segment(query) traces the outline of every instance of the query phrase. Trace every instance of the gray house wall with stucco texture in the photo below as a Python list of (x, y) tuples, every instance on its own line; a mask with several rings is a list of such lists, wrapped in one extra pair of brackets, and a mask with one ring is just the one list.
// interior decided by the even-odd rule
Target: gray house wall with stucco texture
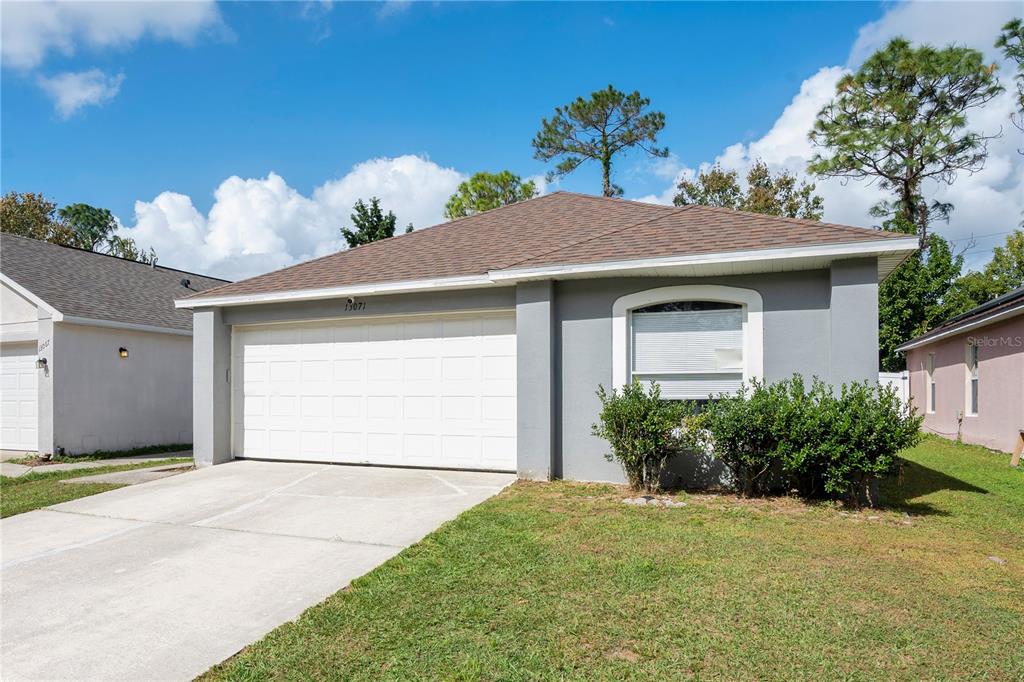
[(367, 307), (357, 313), (348, 312), (345, 299), (255, 305), (195, 310), (193, 345), (195, 456), (200, 466), (230, 459), (230, 387), (231, 325), (255, 324), (420, 313), (510, 309), (516, 310), (517, 357), (517, 428), (518, 470), (522, 477), (624, 481), (619, 465), (605, 460), (606, 444), (589, 433), (599, 411), (596, 386), (612, 382), (612, 306), (619, 297), (653, 288), (686, 284), (714, 284), (756, 290), (763, 300), (764, 376), (770, 382), (798, 373), (832, 382), (877, 379), (877, 266), (874, 259), (835, 263), (831, 269), (724, 277), (678, 278), (603, 278), (520, 283), (516, 286), (456, 291), (361, 297)]
[[(45, 324), (40, 322), (40, 341), (47, 326), (50, 330), (52, 364), (48, 377), (40, 377), (39, 402), (52, 405), (52, 419), (40, 420), (51, 422), (50, 452), (62, 448), (73, 455), (101, 450), (122, 450), (140, 446), (192, 442), (192, 381), (188, 370), (192, 357), (191, 338), (186, 335), (157, 333), (62, 323)], [(128, 349), (128, 358), (119, 357), (119, 348)], [(40, 430), (40, 449), (44, 449), (44, 433)]]

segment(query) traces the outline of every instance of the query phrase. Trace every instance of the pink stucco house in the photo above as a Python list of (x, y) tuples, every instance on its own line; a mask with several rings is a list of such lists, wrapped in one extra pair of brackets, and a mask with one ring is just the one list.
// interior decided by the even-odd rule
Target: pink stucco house
[(951, 319), (898, 348), (906, 353), (912, 403), (925, 416), (923, 428), (927, 431), (1008, 452), (1020, 452), (1024, 427), (1024, 286)]

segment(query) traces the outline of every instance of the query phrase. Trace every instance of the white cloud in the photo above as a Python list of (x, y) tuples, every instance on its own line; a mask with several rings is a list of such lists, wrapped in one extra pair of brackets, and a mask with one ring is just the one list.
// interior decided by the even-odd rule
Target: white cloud
[(892, 6), (879, 20), (864, 25), (860, 30), (848, 57), (848, 66), (857, 67), (871, 54), (885, 45), (893, 38), (902, 36), (916, 43), (928, 43), (938, 47), (944, 47), (950, 44), (964, 45), (981, 51), (992, 58), (997, 58), (993, 46), (1000, 29), (1007, 21), (1020, 13), (1020, 4), (1012, 2), (910, 2)]
[[(825, 220), (844, 224), (868, 226), (876, 223), (867, 210), (887, 195), (872, 183), (807, 177), (805, 168), (814, 150), (807, 137), (818, 111), (835, 95), (835, 83), (849, 69), (835, 66), (823, 68), (802, 82), (800, 89), (765, 135), (747, 144), (738, 142), (725, 148), (716, 158), (690, 169), (671, 157), (652, 170), (661, 177), (672, 176), (672, 183), (663, 192), (639, 198), (643, 201), (670, 204), (678, 181), (716, 163), (739, 172), (741, 178), (754, 160), (761, 159), (774, 171), (787, 170), (816, 184), (817, 192), (824, 197)], [(1003, 136), (989, 142), (986, 168), (974, 174), (962, 173), (951, 186), (935, 184), (925, 188), (930, 198), (954, 203), (955, 208), (949, 224), (936, 224), (937, 232), (963, 246), (971, 234), (988, 234), (1012, 229), (1019, 223), (1024, 205), (1024, 157), (1016, 151), (1024, 147), (1024, 139), (1008, 120), (1013, 109), (1012, 86), (1007, 92), (969, 115), (969, 127), (992, 134), (1002, 130)], [(895, 6), (881, 20), (865, 26), (851, 52), (850, 64), (856, 64), (895, 35), (903, 35), (915, 43), (926, 42), (942, 45), (955, 39), (982, 50), (993, 43), (999, 28), (1011, 13), (1012, 5), (968, 5), (950, 4), (922, 6), (913, 4)], [(987, 240), (981, 246), (985, 248), (967, 256), (967, 266), (978, 267), (991, 256), (986, 249), (999, 241)], [(1004, 83), (1010, 87), (1011, 68), (1002, 68)], [(951, 26), (970, 27), (954, 35), (946, 28)]]
[(356, 165), (343, 177), (323, 183), (307, 197), (289, 186), (282, 177), (272, 172), (264, 178), (228, 178), (214, 191), (214, 203), (207, 216), (197, 210), (188, 196), (166, 190), (150, 202), (135, 202), (135, 224), (121, 228), (121, 234), (134, 238), (144, 248), (154, 247), (163, 264), (188, 270), (235, 279), (251, 276), (342, 249), (340, 227), (347, 226), (354, 201), (378, 196), (384, 209), (397, 213), (399, 230), (412, 221), (417, 228), (442, 222), (443, 205), (466, 175), (418, 156), (406, 156), (372, 159)]
[(55, 108), (60, 117), (66, 120), (84, 106), (105, 104), (116, 96), (125, 78), (124, 74), (109, 75), (96, 68), (87, 71), (62, 73), (52, 77), (39, 77), (38, 84), (54, 102)]
[(73, 54), (79, 46), (98, 48), (128, 46), (145, 36), (188, 44), (204, 31), (213, 30), (226, 31), (215, 3), (205, 1), (183, 2), (155, 2), (3, 2), (3, 20), (0, 29), (0, 58), (5, 66), (23, 69), (31, 69), (41, 64), (48, 54), (54, 51), (67, 55)]

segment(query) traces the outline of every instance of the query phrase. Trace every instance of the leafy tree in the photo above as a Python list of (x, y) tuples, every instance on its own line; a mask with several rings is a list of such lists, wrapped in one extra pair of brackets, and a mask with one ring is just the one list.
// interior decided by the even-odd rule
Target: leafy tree
[(40, 240), (71, 246), (75, 244), (75, 235), (57, 214), (57, 205), (38, 193), (20, 193), (12, 191), (0, 198), (0, 231)]
[(460, 184), (456, 193), (451, 196), (445, 206), (444, 215), (449, 220), (471, 215), (532, 198), (538, 194), (534, 181), (522, 182), (521, 177), (506, 170), (497, 173), (479, 172)]
[[(367, 244), (394, 236), (396, 225), (396, 215), (390, 211), (385, 214), (380, 205), (380, 200), (376, 197), (372, 197), (368, 206), (363, 200), (357, 200), (354, 206), (354, 212), (350, 215), (354, 229), (342, 228), (341, 232), (350, 248)], [(412, 227), (411, 222), (405, 231), (410, 232)]]
[(674, 202), (677, 206), (696, 204), (721, 207), (779, 216), (820, 220), (823, 212), (823, 200), (821, 196), (814, 194), (815, 184), (803, 182), (797, 187), (797, 177), (783, 170), (774, 176), (763, 161), (757, 160), (748, 172), (746, 192), (740, 187), (737, 171), (726, 171), (717, 165), (706, 171), (702, 171), (695, 180), (684, 180), (679, 183)]
[(1017, 66), (1014, 78), (1017, 91), (1017, 118), (1013, 121), (1017, 127), (1024, 130), (1024, 22), (1019, 18), (1014, 18), (1003, 26), (1002, 30), (995, 44), (996, 47), (1001, 49), (1006, 58), (1015, 62)]
[(82, 203), (72, 204), (58, 210), (55, 203), (47, 200), (39, 193), (19, 193), (11, 191), (0, 200), (0, 224), (2, 231), (65, 246), (95, 251), (145, 263), (155, 263), (157, 258), (153, 250), (143, 251), (132, 239), (115, 235), (117, 221), (109, 210), (97, 208)]
[(940, 50), (927, 45), (916, 48), (900, 37), (869, 57), (856, 73), (840, 78), (835, 99), (820, 111), (809, 138), (828, 154), (815, 153), (807, 170), (824, 177), (877, 181), (879, 186), (894, 193), (895, 199), (877, 206), (876, 213), (895, 215), (913, 226), (925, 248), (929, 221), (947, 214), (951, 206), (939, 204), (928, 205), (923, 198), (923, 184), (926, 179), (951, 184), (959, 171), (973, 172), (982, 169), (986, 156), (986, 142), (994, 136), (966, 129), (966, 113), (989, 102), (1003, 90), (994, 74), (994, 67), (985, 64), (979, 51), (954, 45)]
[[(952, 289), (960, 274), (964, 257), (953, 252), (948, 242), (938, 234), (928, 234), (926, 248), (913, 254), (879, 286), (879, 339), (880, 367), (882, 371), (902, 371), (905, 367), (905, 358), (895, 351), (896, 347), (950, 317), (946, 299), (947, 293)], [(887, 230), (914, 234), (914, 226), (901, 218), (894, 218), (883, 225)]]
[(535, 152), (534, 157), (545, 162), (555, 159), (561, 159), (548, 177), (562, 176), (572, 172), (587, 160), (599, 161), (602, 169), (602, 191), (604, 196), (620, 196), (623, 189), (611, 183), (612, 161), (616, 154), (637, 147), (653, 157), (666, 157), (669, 149), (656, 147), (657, 137), (666, 124), (663, 112), (647, 111), (651, 101), (636, 91), (626, 94), (609, 85), (607, 89), (594, 91), (587, 100), (582, 97), (563, 107), (556, 107), (554, 117), (542, 119), (541, 128), (532, 142)]
[(965, 274), (955, 281), (943, 300), (944, 313), (946, 318), (954, 316), (1011, 291), (1024, 285), (1024, 231), (1018, 229), (1008, 236), (1004, 245), (994, 249), (992, 258), (981, 271), (972, 271)]
[(95, 251), (104, 244), (108, 244), (111, 236), (117, 228), (117, 222), (113, 215), (108, 209), (98, 208), (82, 203), (74, 203), (57, 210), (59, 215), (75, 233), (76, 239), (76, 246), (83, 249)]
[(152, 248), (147, 252), (141, 249), (131, 238), (115, 235), (111, 235), (107, 241), (107, 249), (106, 253), (113, 256), (148, 264), (156, 264), (157, 260), (156, 252)]

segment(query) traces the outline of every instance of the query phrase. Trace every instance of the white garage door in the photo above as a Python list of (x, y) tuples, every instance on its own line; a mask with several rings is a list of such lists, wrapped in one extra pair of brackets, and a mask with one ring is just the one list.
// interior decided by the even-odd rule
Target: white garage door
[(391, 317), (382, 319), (233, 328), (233, 422), (232, 449), (235, 457), (451, 468), (473, 468), (514, 471), (516, 467), (516, 359), (514, 315), (502, 314)]
[(0, 349), (0, 449), (35, 451), (37, 447), (37, 389), (36, 348), (33, 344), (4, 344)]

